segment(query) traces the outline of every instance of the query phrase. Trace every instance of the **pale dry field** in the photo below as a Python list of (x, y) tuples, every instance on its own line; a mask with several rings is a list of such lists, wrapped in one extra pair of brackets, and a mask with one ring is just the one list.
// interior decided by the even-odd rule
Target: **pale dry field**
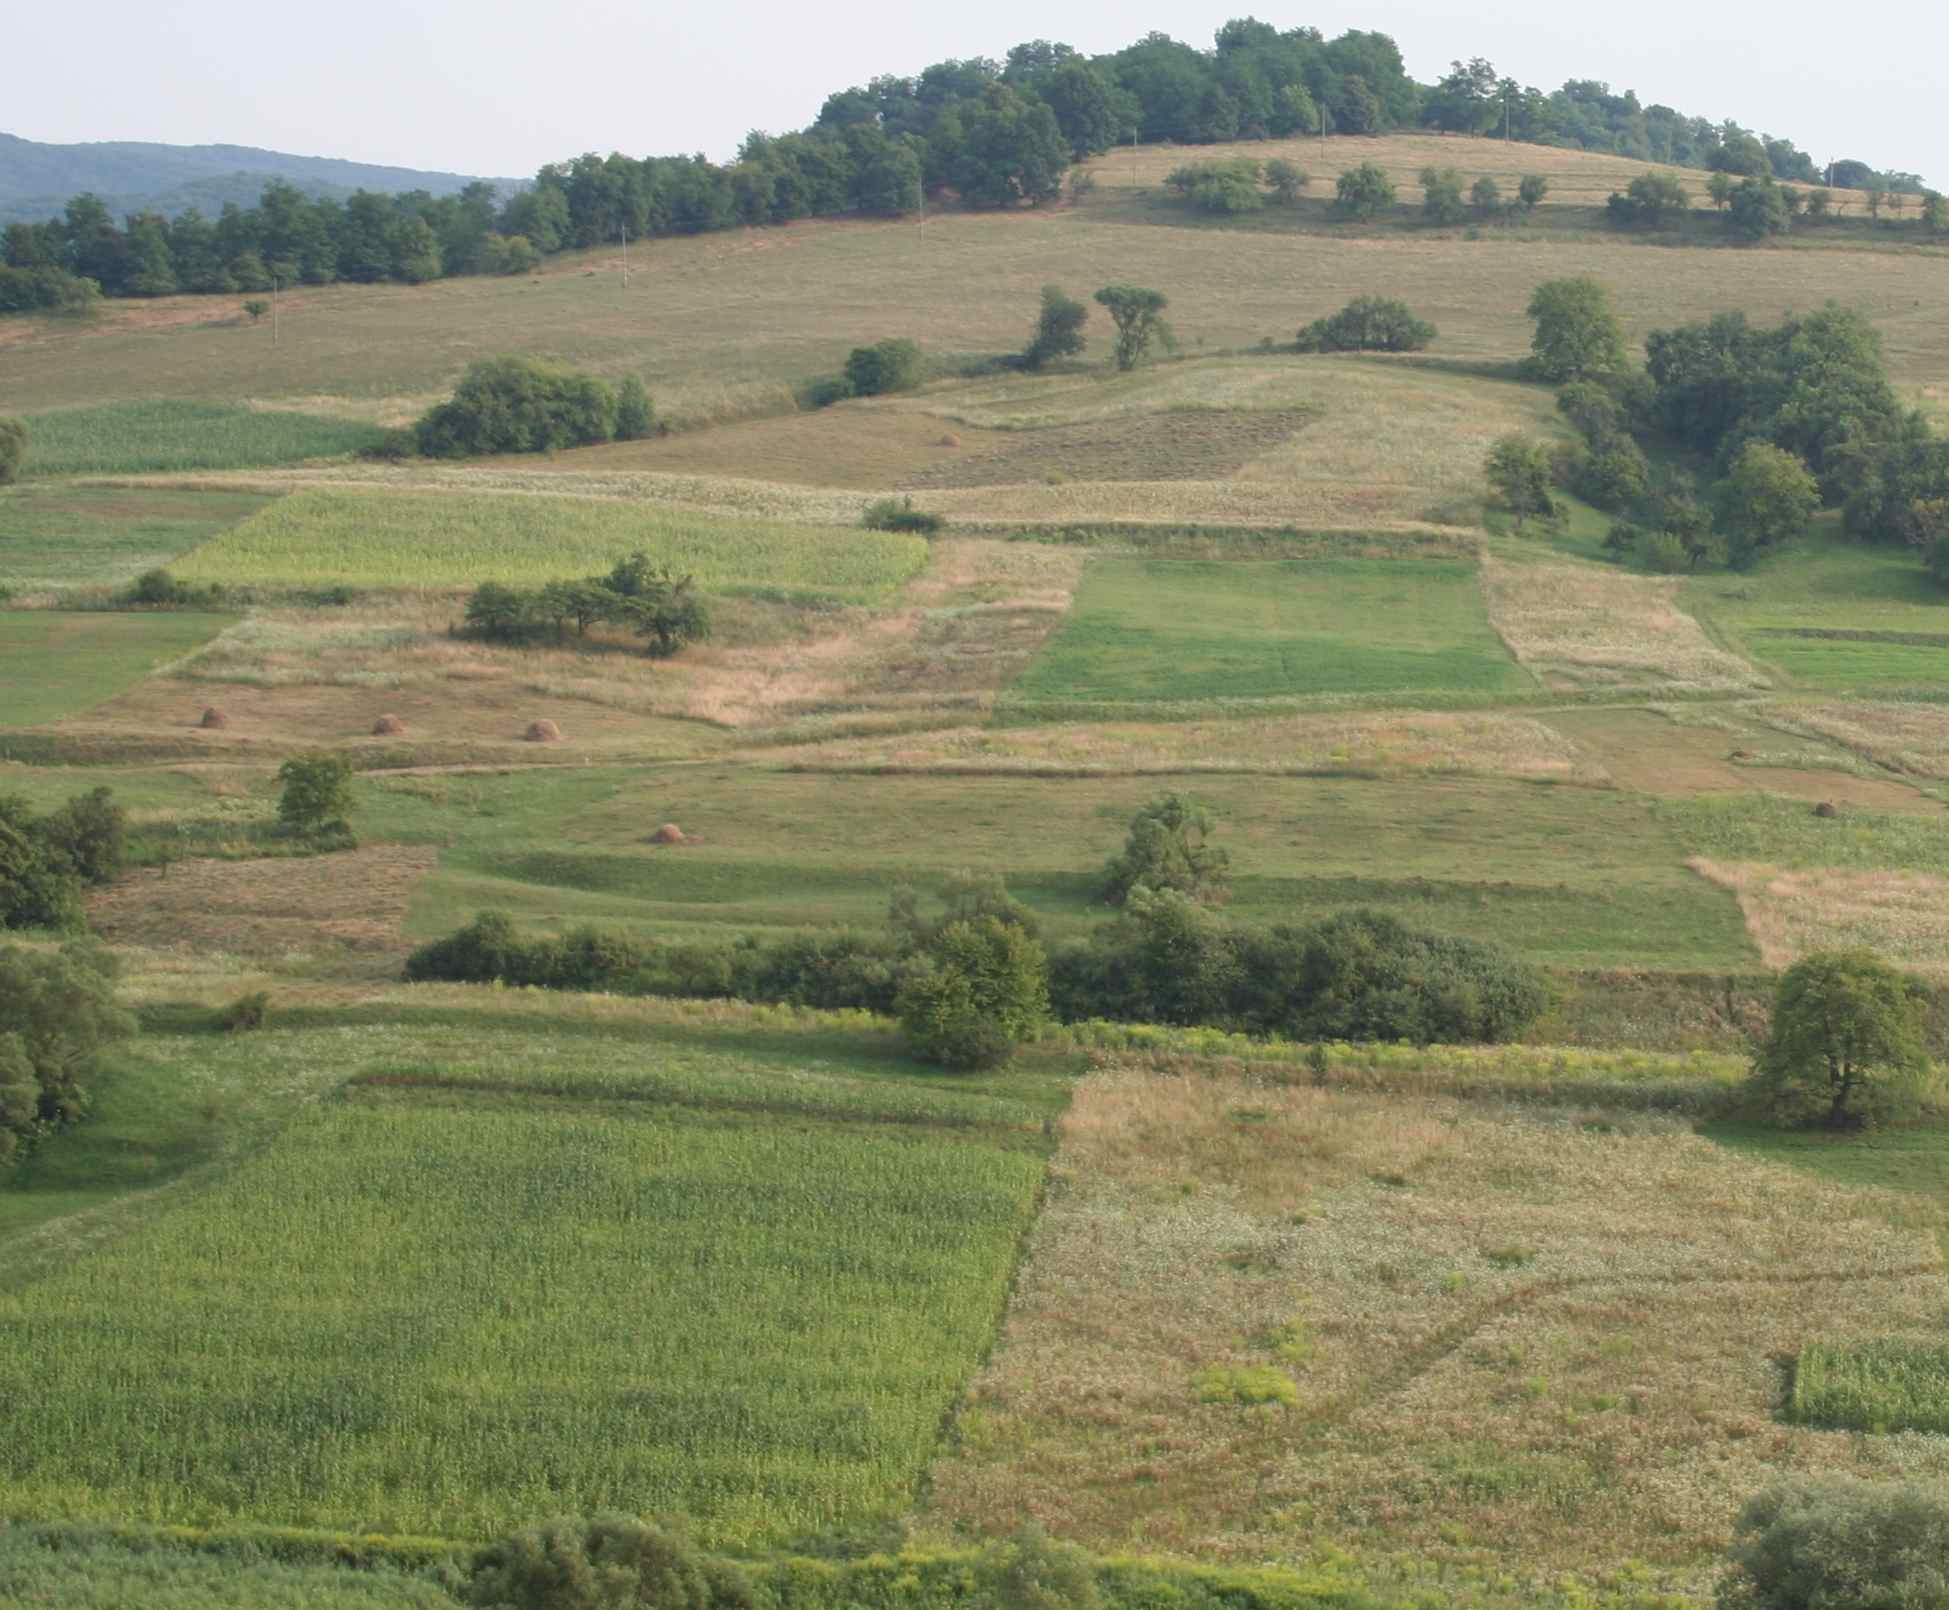
[(1070, 776), (1236, 772), (1275, 775), (1358, 773), (1451, 773), (1606, 784), (1610, 776), (1567, 736), (1536, 718), (1498, 713), (1307, 714), (1263, 719), (1169, 723), (1114, 722), (995, 728), (963, 727), (935, 732), (838, 741), (781, 755), (804, 769)]
[[(1870, 1334), (1935, 1322), (1949, 1293), (1937, 1244), (1898, 1198), (1842, 1189), (1725, 1151), (1669, 1120), (1615, 1116), (1604, 1122), (1441, 1099), (1395, 1098), (1106, 1067), (1080, 1083), (1000, 1347), (969, 1392), (953, 1444), (931, 1471), (931, 1522), (940, 1529), (1001, 1530), (1030, 1520), (1099, 1548), (1281, 1561), (1332, 1547), (1533, 1575), (1600, 1574), (1642, 1560), (1669, 1586), (1702, 1587), (1742, 1497), (1785, 1468), (1881, 1474), (1949, 1474), (1949, 1444), (1932, 1437), (1843, 1438), (1779, 1424), (1783, 1360), (1814, 1335)], [(1209, 1370), (1255, 1370), (1285, 1382), (1292, 1404), (1209, 1402)]]
[(1734, 691), (1767, 686), (1760, 674), (1738, 657), (1714, 645), (1695, 619), (1678, 607), (1678, 579), (1632, 575), (1612, 568), (1544, 562), (1521, 563), (1485, 556), (1482, 572), (1490, 621), (1517, 659), (1548, 685), (1565, 689), (1610, 687)]
[(1788, 702), (1768, 706), (1768, 718), (1787, 730), (1813, 734), (1836, 743), (1873, 764), (1920, 779), (1949, 780), (1949, 705), (1909, 701), (1858, 700), (1843, 702)]
[(1929, 872), (1888, 870), (1787, 869), (1771, 865), (1696, 857), (1686, 863), (1708, 880), (1733, 892), (1765, 965), (1783, 969), (1811, 951), (1851, 947), (1869, 948), (1896, 965), (1933, 976), (1949, 975), (1949, 878)]

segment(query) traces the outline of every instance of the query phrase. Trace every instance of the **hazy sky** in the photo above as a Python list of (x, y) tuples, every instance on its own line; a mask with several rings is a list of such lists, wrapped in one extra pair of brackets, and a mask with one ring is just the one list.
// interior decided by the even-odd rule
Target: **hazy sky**
[[(942, 56), (996, 55), (1024, 38), (1052, 37), (1097, 54), (1157, 29), (1204, 47), (1221, 21), (1246, 11), (1244, 0), (994, 1), (979, 6), (743, 0), (628, 5), (621, 0), (569, 0), (554, 7), (510, 0), (349, 0), (306, 8), (224, 0), (101, 0), (82, 23), (48, 6), (19, 6), (8, 26), (0, 130), (47, 142), (122, 139), (238, 144), (480, 174), (519, 175), (582, 150), (729, 155), (746, 130), (803, 127), (827, 93), (882, 72), (909, 74)], [(1599, 78), (1690, 114), (1724, 118), (1795, 140), (1821, 162), (1845, 154), (1949, 184), (1949, 127), (1940, 110), (1949, 79), (1949, 9), (1936, 0), (1861, 0), (1845, 6), (1730, 0), (1651, 0), (1613, 7), (1516, 0), (1472, 8), (1426, 0), (1378, 7), (1323, 5), (1255, 12), (1281, 28), (1307, 23), (1331, 36), (1354, 26), (1393, 34), (1414, 77), (1429, 82), (1455, 57), (1487, 55), (1504, 74), (1549, 90), (1569, 76)]]

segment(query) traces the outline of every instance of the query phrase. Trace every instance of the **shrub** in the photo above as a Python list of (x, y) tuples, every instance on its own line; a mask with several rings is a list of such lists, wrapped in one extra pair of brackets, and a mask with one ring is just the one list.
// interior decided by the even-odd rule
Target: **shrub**
[(1677, 534), (1666, 530), (1651, 532), (1644, 540), (1638, 550), (1644, 568), (1654, 574), (1677, 574), (1689, 567), (1687, 550)]
[(1259, 187), (1260, 171), (1258, 162), (1241, 157), (1188, 165), (1174, 170), (1166, 179), (1167, 186), (1176, 190), (1195, 207), (1214, 214), (1233, 215), (1258, 210), (1264, 203)]
[(471, 923), (444, 938), (431, 941), (413, 950), (404, 964), (404, 977), (410, 981), (487, 982), (507, 981), (512, 960), (520, 949), (511, 915), (499, 910), (479, 913)]
[(1102, 1600), (1093, 1562), (1080, 1548), (1050, 1539), (1040, 1527), (1031, 1522), (1010, 1536), (987, 1544), (977, 1558), (972, 1572), (977, 1603), (999, 1610), (1099, 1610)]
[(1929, 1066), (1923, 1039), (1924, 997), (1920, 986), (1865, 949), (1814, 952), (1787, 969), (1779, 979), (1768, 1038), (1755, 1061), (1752, 1084), (1755, 1093), (1780, 1122), (1849, 1128), (1899, 1115), (1915, 1107)]
[(1422, 170), (1418, 177), (1424, 193), (1423, 215), (1426, 220), (1439, 225), (1451, 225), (1460, 222), (1468, 215), (1460, 173), (1454, 168), (1437, 169), (1431, 166)]
[(1729, 230), (1736, 236), (1748, 242), (1756, 242), (1788, 231), (1793, 213), (1788, 193), (1770, 179), (1748, 178), (1732, 191), (1727, 221)]
[(598, 623), (620, 625), (645, 640), (645, 652), (653, 658), (669, 657), (688, 644), (708, 639), (711, 629), (709, 611), (689, 576), (679, 576), (639, 551), (618, 562), (607, 576), (549, 583), (537, 590), (521, 590), (490, 582), (477, 587), (466, 605), (463, 632), (493, 642), (517, 645), (545, 637), (563, 638), (571, 624), (579, 636)]
[(524, 358), (504, 357), (478, 361), (469, 368), (450, 400), (429, 410), (413, 427), (418, 448), (424, 456), (449, 458), (498, 453), (553, 452), (561, 448), (609, 441), (615, 433), (617, 401), (614, 391), (594, 376), (549, 367)]
[(917, 1056), (956, 1071), (995, 1067), (1009, 1058), (1016, 1042), (1031, 1035), (1048, 1013), (1047, 962), (1040, 945), (1020, 927), (991, 918), (950, 924), (935, 940), (899, 990), (896, 1007), (906, 1039)]
[(1547, 178), (1542, 175), (1524, 175), (1518, 185), (1518, 204), (1524, 212), (1533, 212), (1548, 194), (1549, 186)]
[(1516, 516), (1519, 530), (1530, 516), (1552, 517), (1556, 503), (1549, 490), (1555, 473), (1550, 452), (1543, 444), (1517, 434), (1501, 437), (1492, 447), (1485, 464), (1485, 477), (1494, 496)]
[(1613, 435), (1603, 440), (1580, 456), (1568, 485), (1576, 495), (1599, 509), (1617, 511), (1630, 507), (1646, 495), (1650, 482), (1650, 466), (1642, 450), (1629, 436)]
[(862, 515), (862, 525), (869, 529), (920, 534), (930, 536), (939, 532), (945, 524), (943, 516), (914, 508), (911, 497), (885, 497), (869, 503)]
[(276, 774), (280, 783), (279, 818), (285, 828), (297, 834), (348, 833), (345, 820), (353, 808), (351, 763), (342, 755), (321, 752), (287, 759)]
[(35, 829), (54, 864), (84, 881), (97, 884), (108, 882), (123, 868), (127, 845), (127, 813), (114, 803), (110, 789), (100, 785), (86, 794), (71, 797), (65, 804), (36, 823)]
[(0, 929), (42, 928), (60, 931), (77, 931), (84, 926), (79, 878), (59, 861), (37, 830), (37, 825), (20, 800), (0, 799)]
[(1347, 304), (1339, 313), (1313, 322), (1298, 331), (1297, 350), (1304, 352), (1377, 351), (1396, 352), (1424, 350), (1436, 337), (1436, 327), (1415, 317), (1403, 301), (1364, 295)]
[(1484, 175), (1475, 180), (1469, 192), (1470, 205), (1479, 216), (1486, 219), (1494, 217), (1501, 212), (1503, 205), (1501, 186), (1492, 176)]
[(1069, 297), (1059, 286), (1051, 284), (1043, 286), (1036, 330), (1021, 357), (1022, 366), (1032, 371), (1039, 370), (1054, 359), (1078, 354), (1084, 350), (1086, 342), (1082, 332), (1088, 317), (1088, 305)]
[(1229, 853), (1209, 843), (1215, 825), (1208, 809), (1173, 792), (1154, 799), (1133, 816), (1123, 851), (1106, 864), (1104, 895), (1110, 904), (1122, 904), (1139, 884), (1154, 890), (1174, 890), (1206, 903), (1222, 903), (1226, 897), (1229, 874)]
[(855, 396), (851, 382), (842, 375), (818, 378), (806, 383), (800, 388), (796, 399), (800, 407), (812, 410), (822, 409)]
[(393, 427), (383, 431), (378, 439), (360, 448), (357, 456), (368, 461), (387, 462), (401, 462), (416, 455), (418, 451), (418, 439), (414, 430), (407, 427)]
[(143, 573), (131, 584), (128, 596), (130, 602), (137, 605), (160, 607), (177, 607), (207, 603), (219, 597), (219, 589), (214, 586), (199, 587), (176, 580), (166, 569), (156, 568)]
[(1284, 204), (1291, 205), (1297, 202), (1301, 193), (1310, 183), (1310, 176), (1287, 159), (1275, 158), (1266, 162), (1263, 169), (1264, 177), (1277, 200)]
[(0, 417), (0, 485), (11, 484), (18, 480), (21, 467), (25, 460), (28, 432), (25, 422), (17, 418)]
[(634, 375), (623, 380), (616, 393), (614, 435), (616, 440), (623, 441), (643, 439), (653, 434), (655, 427), (653, 406), (642, 381)]
[(1571, 381), (1621, 370), (1625, 364), (1622, 332), (1605, 286), (1587, 275), (1544, 281), (1534, 292), (1526, 310), (1535, 323), (1528, 367), (1536, 377), (1553, 382)]
[(598, 1515), (589, 1519), (561, 1518), (519, 1531), (479, 1552), (472, 1561), (461, 1596), (462, 1603), (484, 1610), (743, 1610), (755, 1601), (750, 1587), (736, 1567), (703, 1554), (676, 1526), (617, 1515)]
[(1646, 173), (1631, 181), (1624, 193), (1613, 192), (1607, 200), (1607, 213), (1614, 226), (1624, 228), (1656, 228), (1684, 212), (1689, 206), (1689, 194), (1679, 180), (1667, 174)]
[(1735, 1524), (1727, 1577), (1717, 1596), (1722, 1610), (1940, 1610), (1949, 1604), (1949, 1495), (1939, 1489), (1863, 1481), (1846, 1475), (1790, 1477), (1749, 1500)]
[(114, 1003), (115, 962), (100, 946), (69, 944), (57, 952), (33, 951), (17, 946), (0, 947), (0, 1164), (16, 1156), (20, 1147), (52, 1125), (74, 1121), (85, 1113), (102, 1054), (113, 1044), (135, 1033), (135, 1021)]
[(871, 396), (907, 390), (919, 384), (924, 373), (923, 356), (917, 344), (907, 338), (889, 338), (868, 346), (853, 349), (846, 362), (844, 373), (852, 395)]
[(1335, 212), (1342, 218), (1356, 220), (1371, 220), (1395, 204), (1396, 196), (1395, 187), (1385, 171), (1375, 163), (1365, 162), (1357, 167), (1343, 172), (1336, 182)]
[(270, 1012), (270, 998), (268, 992), (256, 991), (242, 995), (221, 1010), (217, 1017), (218, 1026), (225, 1032), (251, 1032), (263, 1028), (268, 1021)]

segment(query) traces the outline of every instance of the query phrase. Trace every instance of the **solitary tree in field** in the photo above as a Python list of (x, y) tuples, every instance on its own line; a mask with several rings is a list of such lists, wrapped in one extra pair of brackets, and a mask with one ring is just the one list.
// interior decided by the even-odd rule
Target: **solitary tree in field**
[(1053, 359), (1080, 353), (1086, 347), (1083, 329), (1088, 317), (1087, 305), (1069, 296), (1058, 286), (1051, 284), (1043, 287), (1036, 329), (1022, 356), (1022, 367), (1038, 371)]
[(1718, 523), (1728, 538), (1729, 556), (1735, 568), (1745, 568), (1764, 552), (1786, 546), (1802, 534), (1820, 503), (1818, 482), (1799, 456), (1766, 442), (1752, 442), (1743, 448), (1716, 492)]
[(1478, 216), (1490, 219), (1502, 210), (1502, 194), (1500, 185), (1492, 176), (1484, 175), (1474, 181), (1470, 191), (1470, 201)]
[(1534, 211), (1547, 195), (1549, 190), (1548, 179), (1542, 175), (1533, 174), (1521, 177), (1518, 188), (1518, 203), (1525, 213)]
[(28, 432), (25, 422), (17, 418), (0, 417), (0, 485), (12, 484), (17, 479), (26, 451)]
[(259, 298), (247, 299), (243, 304), (243, 310), (249, 317), (253, 323), (259, 321), (265, 313), (269, 311), (269, 303)]
[(1623, 336), (1606, 287), (1590, 276), (1577, 276), (1546, 281), (1537, 287), (1526, 310), (1535, 323), (1529, 367), (1536, 376), (1556, 384), (1622, 369), (1625, 363)]
[(1395, 187), (1385, 171), (1374, 162), (1364, 162), (1355, 168), (1343, 172), (1336, 182), (1335, 210), (1341, 217), (1356, 220), (1371, 220), (1395, 204), (1396, 196)]
[(285, 826), (299, 833), (315, 833), (335, 825), (342, 826), (352, 809), (352, 768), (345, 756), (328, 753), (319, 753), (287, 759), (276, 774), (282, 786), (279, 802), (279, 817)]
[(1290, 205), (1297, 202), (1300, 194), (1310, 183), (1310, 176), (1286, 158), (1273, 158), (1263, 165), (1263, 176), (1279, 202)]
[(1215, 823), (1207, 808), (1174, 793), (1155, 798), (1133, 817), (1124, 850), (1107, 864), (1105, 895), (1111, 904), (1123, 904), (1134, 887), (1176, 891), (1204, 903), (1219, 904), (1226, 898), (1229, 873), (1229, 853), (1210, 842)]
[(1553, 472), (1550, 453), (1543, 443), (1514, 433), (1496, 441), (1485, 462), (1485, 476), (1495, 497), (1516, 516), (1519, 531), (1529, 516), (1550, 516), (1556, 508), (1551, 491)]
[(1754, 1065), (1753, 1086), (1777, 1116), (1788, 1122), (1847, 1128), (1896, 1114), (1910, 1099), (1929, 1066), (1922, 1038), (1922, 1001), (1908, 979), (1866, 949), (1813, 952), (1786, 970), (1778, 984), (1770, 1034)]
[(1115, 351), (1118, 370), (1128, 371), (1136, 366), (1154, 341), (1169, 348), (1175, 340), (1162, 314), (1169, 301), (1160, 291), (1128, 285), (1109, 285), (1095, 292), (1094, 300), (1106, 308), (1117, 329)]

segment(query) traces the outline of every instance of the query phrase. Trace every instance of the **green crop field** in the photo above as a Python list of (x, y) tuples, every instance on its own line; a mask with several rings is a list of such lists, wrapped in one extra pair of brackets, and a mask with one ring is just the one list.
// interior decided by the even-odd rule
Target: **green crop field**
[(1791, 1410), (1794, 1419), (1803, 1424), (1837, 1430), (1879, 1433), (1905, 1432), (1949, 1433), (1949, 1348), (1937, 1341), (1880, 1340), (1856, 1343), (1818, 1342), (1803, 1349), (1796, 1362)]
[(120, 586), (149, 568), (160, 567), (266, 506), (267, 498), (247, 492), (151, 488), (111, 488), (37, 482), (0, 496), (0, 585), (21, 593), (76, 586)]
[(754, 1538), (866, 1517), (905, 1500), (944, 1412), (990, 1333), (1043, 1167), (1039, 1154), (932, 1126), (793, 1123), (639, 1100), (574, 1101), (373, 1090), (317, 1107), (228, 1179), (77, 1265), (0, 1299), (0, 1379), (20, 1409), (0, 1461), (0, 1503), (91, 1518), (250, 1520), (331, 1528), (478, 1537), (563, 1506), (689, 1512), (719, 1536)]
[(197, 650), (235, 618), (203, 613), (147, 613), (137, 614), (22, 612), (0, 612), (0, 726), (28, 726), (87, 711), (165, 665)]
[(298, 586), (337, 582), (368, 587), (461, 587), (484, 581), (532, 583), (601, 571), (637, 548), (709, 589), (778, 591), (872, 600), (899, 586), (926, 563), (927, 545), (918, 537), (855, 529), (824, 529), (683, 515), (607, 500), (499, 495), (380, 494), (313, 489), (294, 493), (192, 555), (175, 569), (185, 579)]
[(1069, 617), (1011, 691), (1022, 699), (1174, 700), (1457, 689), (1504, 690), (1530, 684), (1490, 629), (1473, 564), (1322, 559), (1288, 564), (1103, 561), (1086, 572)]
[(29, 415), (29, 449), (22, 473), (29, 477), (215, 470), (298, 463), (308, 459), (342, 456), (374, 443), (380, 434), (368, 423), (292, 411), (249, 408), (210, 402), (160, 398), (142, 401), (118, 401)]

